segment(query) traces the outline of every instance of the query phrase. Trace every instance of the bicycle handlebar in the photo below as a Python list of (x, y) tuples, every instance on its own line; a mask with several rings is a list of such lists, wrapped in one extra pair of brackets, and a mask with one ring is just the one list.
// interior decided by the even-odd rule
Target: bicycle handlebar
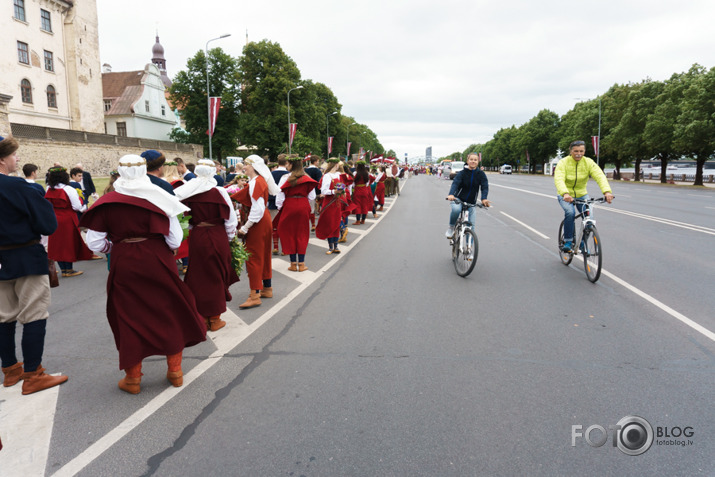
[[(459, 204), (463, 204), (467, 207), (476, 207), (486, 209), (489, 208), (480, 203), (473, 204), (471, 203), (464, 202), (457, 198), (453, 198), (453, 202), (459, 205)], [(447, 199), (446, 199), (444, 200), (449, 200)]]
[[(574, 204), (589, 204), (599, 202), (597, 203), (602, 203), (607, 202), (606, 198), (605, 197), (602, 197), (598, 198), (591, 198), (587, 200), (583, 200), (575, 199), (573, 201)], [(615, 196), (612, 197), (615, 198)]]

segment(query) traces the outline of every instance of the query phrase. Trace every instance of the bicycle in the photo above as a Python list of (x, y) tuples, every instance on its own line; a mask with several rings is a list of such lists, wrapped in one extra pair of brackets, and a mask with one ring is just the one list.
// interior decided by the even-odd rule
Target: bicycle
[(488, 208), (480, 203), (474, 204), (466, 203), (456, 198), (452, 201), (463, 206), (454, 228), (454, 232), (450, 240), (450, 244), (452, 248), (452, 258), (457, 274), (462, 277), (468, 276), (473, 270), (477, 262), (479, 247), (477, 236), (472, 228), (473, 224), (469, 220), (469, 210), (471, 207)]
[(574, 256), (580, 254), (583, 256), (583, 261), (586, 274), (589, 281), (595, 283), (600, 277), (602, 265), (602, 256), (601, 241), (596, 226), (596, 222), (593, 216), (593, 209), (592, 204), (606, 202), (606, 198), (602, 197), (597, 199), (579, 200), (574, 199), (573, 204), (583, 206), (579, 214), (575, 216), (574, 220), (581, 218), (581, 226), (579, 230), (574, 230), (578, 233), (573, 242), (573, 247), (571, 251), (563, 251), (564, 240), (563, 233), (564, 221), (559, 225), (558, 240), (559, 253), (562, 263), (567, 266), (570, 264)]

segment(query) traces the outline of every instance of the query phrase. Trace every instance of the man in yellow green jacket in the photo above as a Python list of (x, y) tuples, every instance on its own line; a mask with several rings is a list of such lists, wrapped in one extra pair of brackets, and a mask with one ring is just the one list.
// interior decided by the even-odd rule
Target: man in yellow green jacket
[[(573, 141), (569, 148), (570, 155), (560, 160), (556, 167), (554, 174), (554, 180), (558, 195), (559, 203), (565, 212), (564, 225), (564, 240), (563, 251), (568, 252), (572, 250), (574, 233), (575, 208), (573, 203), (574, 199), (581, 200), (588, 200), (587, 183), (590, 176), (594, 178), (609, 204), (613, 201), (612, 192), (607, 179), (600, 167), (591, 159), (585, 156), (585, 141)], [(579, 206), (580, 213), (583, 206)]]

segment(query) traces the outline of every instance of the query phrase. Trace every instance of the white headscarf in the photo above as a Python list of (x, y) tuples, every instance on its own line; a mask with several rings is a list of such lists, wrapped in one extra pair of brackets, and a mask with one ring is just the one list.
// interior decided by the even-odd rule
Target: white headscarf
[(276, 184), (270, 171), (261, 157), (256, 155), (250, 155), (244, 160), (244, 164), (248, 164), (252, 166), (256, 172), (260, 175), (266, 180), (268, 187), (268, 191), (270, 195), (277, 195), (281, 190)]
[(147, 200), (160, 209), (169, 217), (173, 217), (190, 210), (189, 208), (185, 206), (176, 198), (151, 182), (146, 173), (146, 163), (145, 159), (137, 155), (126, 155), (121, 158), (117, 170), (120, 176), (114, 183), (114, 189), (118, 192), (122, 194)]
[(216, 174), (216, 169), (213, 161), (206, 159), (200, 159), (195, 169), (196, 178), (186, 182), (175, 190), (176, 197), (181, 200), (203, 193), (217, 186), (217, 182), (214, 177)]

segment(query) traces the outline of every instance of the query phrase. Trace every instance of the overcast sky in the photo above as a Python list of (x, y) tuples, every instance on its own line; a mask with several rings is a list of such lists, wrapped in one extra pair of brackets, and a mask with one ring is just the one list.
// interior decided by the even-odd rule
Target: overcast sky
[(279, 42), (284, 52), (296, 62), (303, 78), (327, 84), (342, 105), (342, 112), (374, 130), (385, 149), (394, 149), (402, 160), (407, 152), (410, 158), (424, 156), (426, 146), (433, 146), (433, 156), (440, 157), (490, 139), (499, 128), (523, 124), (545, 107), (563, 116), (579, 99), (595, 98), (615, 83), (637, 82), (647, 78), (661, 81), (698, 63), (709, 69), (715, 65), (715, 0), (603, 0), (599, 1), (557, 0), (354, 0), (260, 0), (256, 1), (202, 0), (143, 1), (133, 0), (98, 0), (99, 32), (101, 60), (117, 71), (140, 70), (150, 59), (157, 29), (163, 46), (171, 79), (208, 40), (227, 32), (233, 36), (210, 43), (210, 47), (220, 47), (233, 56), (240, 56), (246, 40)]

